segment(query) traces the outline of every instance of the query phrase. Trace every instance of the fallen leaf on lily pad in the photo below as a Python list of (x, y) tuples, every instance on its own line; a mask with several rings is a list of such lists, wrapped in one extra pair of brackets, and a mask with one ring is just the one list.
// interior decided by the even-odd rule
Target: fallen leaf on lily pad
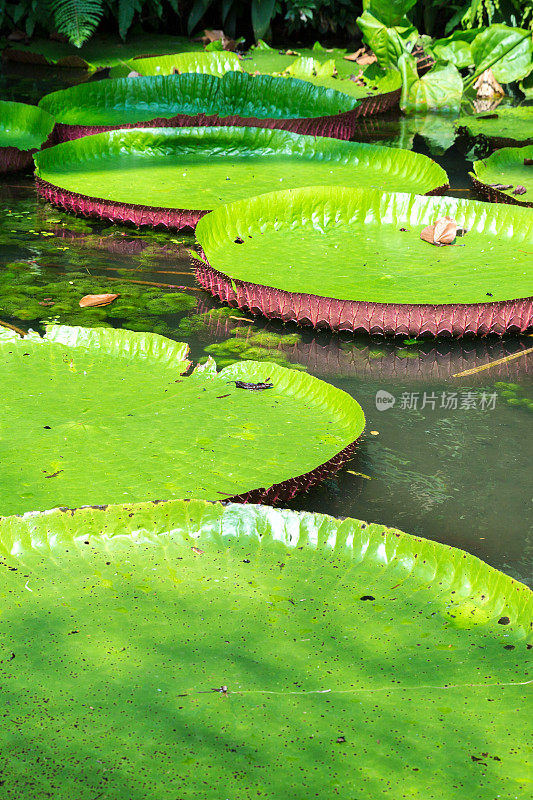
[(521, 195), (526, 194), (527, 190), (524, 186), (520, 185), (516, 187), (512, 193), (514, 195)]
[(121, 295), (117, 294), (100, 294), (98, 295), (87, 295), (82, 298), (79, 302), (79, 306), (83, 308), (88, 307), (94, 307), (105, 306), (112, 303), (116, 299)]
[(377, 57), (371, 52), (366, 51), (365, 48), (361, 48), (353, 53), (344, 55), (343, 58), (345, 60), (355, 62), (360, 65), (365, 66), (377, 62)]
[(456, 237), (457, 231), (457, 221), (448, 216), (439, 219), (432, 225), (428, 226), (421, 231), (420, 238), (429, 243), (438, 246), (447, 245), (452, 244)]

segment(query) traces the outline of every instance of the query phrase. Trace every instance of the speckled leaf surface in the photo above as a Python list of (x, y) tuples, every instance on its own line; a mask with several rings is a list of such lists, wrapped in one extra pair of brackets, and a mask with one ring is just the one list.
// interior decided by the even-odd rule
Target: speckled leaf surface
[(455, 123), (456, 127), (466, 128), (469, 134), (474, 137), (481, 135), (491, 138), (511, 139), (526, 143), (533, 143), (533, 107), (524, 105), (513, 107), (499, 107), (495, 111), (477, 115), (464, 115), (458, 118)]
[(0, 101), (0, 147), (14, 147), (24, 151), (39, 148), (50, 134), (54, 126), (54, 121), (48, 113), (34, 106), (22, 103), (7, 101)]
[(128, 68), (139, 72), (142, 76), (157, 75), (168, 75), (176, 73), (200, 73), (220, 76), (230, 71), (241, 71), (240, 59), (235, 53), (223, 51), (217, 52), (181, 53), (174, 55), (168, 55), (144, 58), (131, 59), (127, 64)]
[[(530, 297), (533, 293), (533, 217), (527, 208), (498, 206), (472, 201), (333, 187), (313, 187), (291, 191), (273, 193), (219, 208), (198, 222), (196, 234), (211, 267), (235, 279), (296, 293), (306, 293), (335, 299), (387, 303), (473, 303)], [(470, 231), (452, 246), (435, 247), (420, 239), (420, 232), (425, 226), (448, 214)]]
[(532, 591), (466, 553), (377, 525), (270, 508), (179, 502), (48, 513), (0, 520), (1, 567), (3, 574), (1, 649), (2, 781), (9, 800), (54, 796), (54, 800), (94, 800), (99, 796), (116, 800), (164, 800), (339, 797), (346, 798), (452, 800), (527, 797), (531, 719), (525, 698), (530, 682)]
[(40, 107), (52, 113), (58, 122), (71, 125), (113, 125), (140, 122), (158, 118), (171, 118), (179, 114), (193, 115), (203, 113), (211, 115), (284, 119), (333, 115), (354, 109), (358, 101), (333, 90), (319, 88), (305, 81), (263, 75), (254, 77), (242, 72), (230, 72), (221, 77), (191, 73), (180, 75), (142, 77), (133, 79), (112, 79), (83, 84), (46, 95), (39, 103)]
[(524, 165), (524, 159), (533, 160), (533, 145), (519, 148), (503, 148), (496, 151), (486, 159), (474, 162), (473, 167), (474, 173), (469, 173), (480, 182), (489, 185), (494, 184), (513, 185), (510, 189), (500, 191), (513, 198), (512, 192), (518, 185), (527, 189), (525, 194), (516, 196), (519, 201), (533, 201), (533, 165)]
[(41, 152), (35, 159), (38, 177), (65, 190), (114, 201), (169, 208), (210, 210), (224, 203), (283, 188), (294, 188), (319, 183), (323, 185), (375, 187), (425, 193), (449, 183), (445, 171), (429, 158), (412, 152), (267, 129), (238, 127), (133, 129), (99, 134), (58, 145)]
[[(64, 506), (177, 498), (223, 499), (282, 482), (317, 468), (357, 439), (364, 427), (364, 415), (358, 403), (345, 393), (313, 377), (269, 363), (240, 362), (217, 373), (212, 361), (188, 375), (187, 346), (156, 335), (109, 329), (91, 329), (51, 326), (43, 340), (36, 333), (23, 339), (10, 332), (0, 331), (0, 351), (3, 397), (0, 418), (2, 465), (0, 473), (0, 513), (6, 514)], [(235, 381), (256, 382), (272, 382), (273, 388), (258, 392), (236, 388)]]

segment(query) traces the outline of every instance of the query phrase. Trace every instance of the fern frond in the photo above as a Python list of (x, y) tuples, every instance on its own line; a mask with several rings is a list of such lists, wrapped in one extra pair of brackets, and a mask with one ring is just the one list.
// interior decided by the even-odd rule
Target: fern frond
[(79, 48), (92, 34), (97, 26), (103, 13), (103, 0), (49, 0), (49, 6), (53, 14), (56, 28), (59, 33), (65, 35), (73, 45)]

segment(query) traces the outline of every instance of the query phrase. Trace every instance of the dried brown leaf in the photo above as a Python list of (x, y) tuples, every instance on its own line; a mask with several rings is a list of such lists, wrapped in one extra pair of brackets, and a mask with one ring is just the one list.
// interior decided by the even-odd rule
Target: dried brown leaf
[(456, 237), (457, 233), (457, 221), (448, 216), (439, 219), (432, 225), (428, 226), (421, 231), (420, 238), (428, 243), (439, 246), (452, 244)]
[(82, 298), (79, 302), (79, 306), (83, 308), (90, 307), (94, 307), (105, 306), (111, 303), (121, 295), (118, 294), (101, 294), (97, 295), (87, 295)]
[(490, 98), (496, 96), (504, 96), (505, 92), (494, 76), (493, 71), (489, 68), (480, 75), (474, 84), (474, 89), (476, 89), (478, 98)]

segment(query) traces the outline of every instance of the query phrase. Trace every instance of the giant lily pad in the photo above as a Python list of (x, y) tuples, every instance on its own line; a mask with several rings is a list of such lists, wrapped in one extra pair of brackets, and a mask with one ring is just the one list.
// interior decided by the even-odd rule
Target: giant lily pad
[(40, 102), (40, 106), (54, 115), (57, 121), (56, 130), (59, 141), (74, 139), (87, 134), (118, 128), (205, 125), (251, 125), (259, 127), (281, 128), (300, 133), (310, 133), (349, 139), (357, 117), (369, 111), (356, 99), (332, 90), (317, 87), (305, 81), (263, 75), (254, 77), (246, 73), (234, 71), (218, 76), (190, 73), (177, 75), (114, 79), (83, 84), (46, 95)]
[(54, 120), (48, 113), (34, 106), (21, 103), (6, 101), (0, 101), (0, 174), (3, 173), (28, 167), (32, 162), (32, 154), (40, 148), (52, 132), (54, 125)]
[(134, 70), (142, 76), (165, 75), (188, 73), (199, 73), (219, 76), (231, 71), (242, 71), (238, 54), (231, 52), (222, 51), (220, 52), (189, 52), (160, 56), (155, 56), (144, 58), (133, 58), (122, 66), (127, 71)]
[[(533, 145), (519, 148), (503, 148), (496, 151), (486, 159), (474, 162), (473, 167), (474, 173), (469, 173), (477, 190), (485, 197), (492, 202), (501, 202), (529, 206), (533, 206), (533, 146)], [(499, 186), (509, 186), (507, 189), (495, 188)], [(526, 161), (532, 162), (528, 164), (523, 163)]]
[(446, 173), (429, 158), (412, 152), (300, 135), (284, 131), (241, 127), (121, 129), (64, 143), (44, 151), (36, 157), (38, 187), (41, 194), (49, 200), (70, 210), (114, 220), (126, 220), (139, 224), (162, 225), (178, 228), (194, 224), (207, 212), (225, 203), (284, 187), (294, 188), (313, 184), (370, 186), (424, 193), (443, 191), (448, 185)]
[[(489, 205), (450, 198), (434, 198), (337, 187), (314, 187), (273, 193), (218, 208), (199, 222), (195, 233), (206, 259), (196, 261), (197, 280), (210, 292), (226, 302), (274, 317), (343, 330), (406, 334), (481, 334), (523, 331), (533, 325), (533, 284), (530, 262), (533, 254), (533, 220), (527, 209)], [(448, 214), (469, 232), (452, 246), (435, 247), (419, 238), (423, 228)]]
[(133, 57), (184, 52), (203, 49), (202, 45), (180, 37), (148, 34), (144, 33), (140, 37), (130, 36), (127, 43), (117, 37), (96, 38), (87, 42), (80, 48), (56, 40), (34, 39), (28, 44), (8, 42), (2, 56), (8, 60), (25, 62), (54, 64), (60, 67), (86, 68), (91, 71), (115, 66)]
[(490, 140), (490, 144), (494, 147), (516, 146), (533, 144), (533, 106), (518, 106), (516, 107), (499, 107), (496, 111), (477, 115), (463, 115), (456, 120), (455, 125), (461, 132), (465, 132), (472, 137), (483, 137)]
[[(273, 499), (293, 494), (343, 465), (364, 427), (364, 415), (358, 403), (345, 393), (310, 376), (268, 363), (242, 362), (217, 373), (212, 361), (185, 377), (188, 368), (187, 346), (159, 336), (120, 330), (51, 326), (43, 340), (36, 333), (21, 340), (6, 330), (0, 333), (3, 398), (0, 429), (11, 431), (9, 438), (3, 437), (3, 465), (0, 478), (0, 512), (6, 514), (64, 506), (150, 499), (188, 498), (219, 499), (232, 497)], [(273, 384), (262, 390), (236, 387), (236, 382)]]
[[(309, 82), (319, 87), (331, 89), (358, 99), (374, 97), (374, 105), (379, 104), (379, 110), (384, 111), (399, 104), (402, 79), (398, 69), (384, 70), (373, 64), (362, 70), (351, 62), (341, 61), (344, 67), (339, 75), (336, 61), (331, 59), (323, 63), (312, 56), (278, 56), (287, 66), (279, 71), (253, 73), (295, 78)], [(143, 76), (179, 74), (188, 72), (210, 74), (220, 76), (231, 71), (252, 71), (246, 59), (242, 60), (234, 53), (214, 52), (212, 53), (188, 53), (131, 60), (113, 70), (112, 77), (125, 77), (131, 69)], [(358, 75), (357, 81), (349, 79), (353, 72)]]
[(531, 590), (464, 552), (374, 524), (258, 507), (175, 501), (157, 506), (150, 503), (3, 518), (0, 522), (3, 569), (2, 618), (2, 711), (3, 779), (13, 797), (43, 797), (52, 792), (55, 800), (93, 800), (100, 795), (118, 800), (215, 798), (358, 797), (387, 800), (393, 796), (445, 800), (469, 797), (526, 797), (528, 780), (528, 712), (526, 702), (533, 599)]

